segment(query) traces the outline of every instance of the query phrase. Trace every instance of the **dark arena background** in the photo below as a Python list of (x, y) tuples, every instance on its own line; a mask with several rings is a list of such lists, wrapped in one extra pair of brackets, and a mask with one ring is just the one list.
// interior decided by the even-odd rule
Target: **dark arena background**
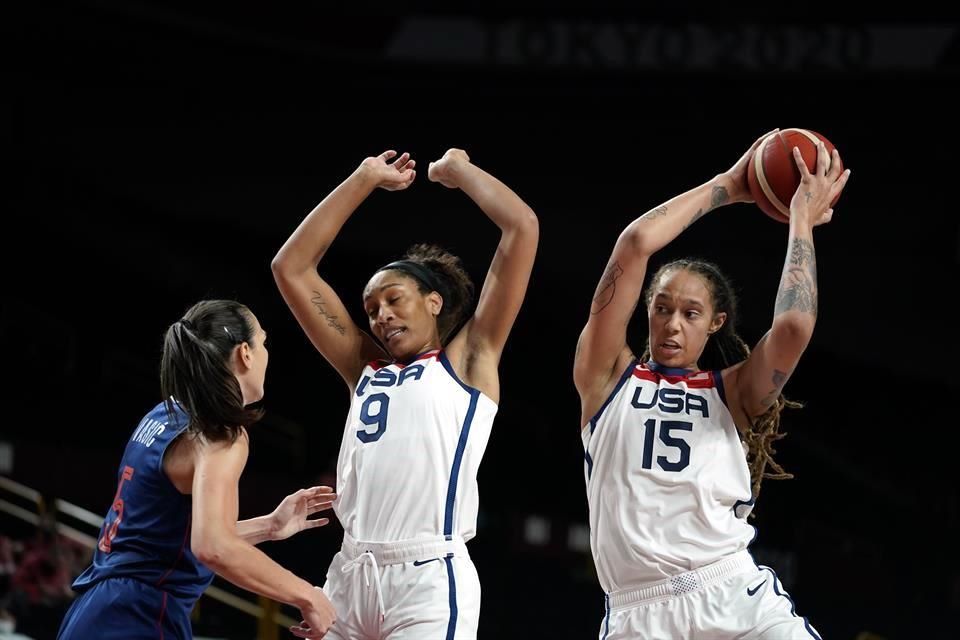
[[(929, 14), (865, 17), (812, 6), (746, 11), (672, 3), (648, 7), (554, 11), (394, 7), (381, 13), (332, 13), (324, 2), (298, 8), (107, 0), (13, 10), (3, 23), (3, 290), (0, 325), (7, 402), (0, 440), (3, 620), (15, 616), (17, 632), (37, 640), (53, 638), (69, 600), (69, 581), (89, 560), (88, 540), (111, 503), (123, 444), (143, 414), (160, 399), (158, 371), (163, 332), (191, 303), (206, 297), (231, 297), (250, 305), (272, 337), (263, 421), (251, 429), (251, 456), (241, 481), (241, 517), (267, 514), (288, 492), (320, 482), (332, 484), (348, 398), (339, 376), (310, 345), (274, 286), (269, 261), (304, 215), (366, 157), (390, 148), (413, 153), (420, 174), (409, 191), (374, 193), (344, 227), (320, 267), (362, 327), (361, 289), (375, 268), (422, 240), (457, 252), (479, 285), (499, 239), (495, 226), (463, 195), (426, 180), (426, 164), (455, 146), (516, 190), (539, 214), (541, 241), (529, 291), (501, 361), (502, 403), (479, 475), (480, 507), (477, 537), (468, 545), (483, 586), (480, 638), (596, 638), (605, 609), (589, 549), (578, 399), (572, 381), (573, 352), (598, 280), (621, 228), (651, 207), (727, 169), (759, 135), (775, 127), (804, 127), (828, 136), (853, 172), (832, 223), (815, 231), (820, 290), (819, 319), (812, 342), (785, 391), (806, 407), (785, 413), (777, 457), (796, 479), (765, 482), (756, 510), (754, 558), (777, 569), (801, 613), (829, 640), (947, 639), (960, 636), (960, 577), (957, 462), (960, 239), (956, 201), (956, 126), (960, 25)], [(653, 261), (693, 254), (715, 261), (731, 275), (742, 298), (741, 333), (752, 345), (770, 324), (788, 230), (749, 204), (718, 209), (695, 224)], [(193, 613), (196, 637), (238, 639), (292, 637), (270, 617), (297, 616), (218, 580)], [(343, 532), (336, 523), (260, 548), (294, 572), (320, 585)], [(642, 350), (646, 325), (641, 316), (629, 329), (631, 346)]]

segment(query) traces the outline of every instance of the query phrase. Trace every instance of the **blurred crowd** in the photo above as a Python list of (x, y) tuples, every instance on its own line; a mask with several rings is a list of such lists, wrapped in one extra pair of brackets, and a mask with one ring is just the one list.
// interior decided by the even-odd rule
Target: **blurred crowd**
[(33, 535), (22, 539), (0, 534), (0, 638), (30, 638), (43, 639), (56, 637), (59, 623), (74, 596), (71, 586), (72, 581), (89, 564), (91, 553), (84, 546), (57, 534), (52, 523), (42, 523)]

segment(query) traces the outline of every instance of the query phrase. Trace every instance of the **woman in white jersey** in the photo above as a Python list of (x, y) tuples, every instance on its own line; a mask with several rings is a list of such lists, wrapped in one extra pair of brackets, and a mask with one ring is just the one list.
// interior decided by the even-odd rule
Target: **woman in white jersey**
[(606, 612), (599, 631), (601, 639), (652, 638), (768, 639), (819, 638), (812, 626), (800, 616), (772, 570), (755, 565), (746, 549), (755, 532), (746, 521), (768, 462), (782, 474), (770, 458), (784, 401), (781, 391), (811, 338), (817, 312), (817, 285), (812, 228), (832, 219), (831, 203), (843, 188), (849, 176), (820, 144), (813, 174), (793, 152), (803, 179), (791, 203), (786, 257), (770, 330), (751, 351), (735, 333), (735, 301), (731, 286), (714, 265), (698, 260), (680, 260), (664, 265), (653, 275), (644, 299), (649, 326), (647, 349), (639, 359), (626, 344), (626, 327), (638, 303), (650, 257), (706, 213), (724, 204), (751, 201), (746, 179), (748, 160), (765, 135), (729, 170), (651, 210), (629, 224), (621, 234), (599, 284), (576, 353), (574, 377), (580, 400), (592, 549), (600, 583), (606, 593)]
[(476, 476), (499, 400), (498, 362), (524, 297), (537, 249), (539, 230), (535, 213), (507, 186), (475, 165), (461, 149), (450, 149), (427, 169), (429, 180), (462, 190), (503, 232), (472, 317), (463, 322), (471, 303), (472, 285), (455, 257), (436, 247), (417, 245), (404, 258), (376, 270), (363, 291), (363, 304), (369, 323), (369, 334), (354, 324), (337, 294), (318, 274), (317, 265), (347, 219), (375, 189), (403, 190), (415, 181), (415, 160), (390, 150), (366, 160), (307, 216), (274, 258), (272, 268), (281, 293), (312, 343), (346, 381), (351, 401), (338, 461), (336, 512), (344, 528), (344, 544), (329, 568), (325, 590), (339, 613), (336, 627), (327, 637), (358, 639), (449, 639), (476, 638), (480, 604), (480, 582), (464, 545), (475, 533), (478, 498)]

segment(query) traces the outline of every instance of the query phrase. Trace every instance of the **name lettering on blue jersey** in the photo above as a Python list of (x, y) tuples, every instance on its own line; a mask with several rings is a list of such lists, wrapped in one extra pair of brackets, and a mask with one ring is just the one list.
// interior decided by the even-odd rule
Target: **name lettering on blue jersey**
[(368, 384), (373, 387), (384, 387), (401, 386), (407, 379), (419, 380), (425, 371), (424, 365), (420, 364), (413, 364), (400, 370), (399, 375), (387, 368), (383, 368), (379, 370), (372, 376), (364, 376), (357, 388), (356, 393), (357, 397), (362, 397), (366, 391)]
[(145, 419), (139, 426), (131, 438), (134, 441), (149, 447), (153, 444), (157, 436), (164, 432), (166, 424), (152, 419)]
[(708, 403), (705, 397), (678, 388), (662, 388), (652, 387), (648, 402), (641, 400), (648, 385), (637, 385), (631, 403), (634, 408), (643, 409), (649, 409), (659, 402), (658, 408), (665, 413), (679, 413), (684, 412), (688, 415), (697, 410), (705, 419), (709, 417)]

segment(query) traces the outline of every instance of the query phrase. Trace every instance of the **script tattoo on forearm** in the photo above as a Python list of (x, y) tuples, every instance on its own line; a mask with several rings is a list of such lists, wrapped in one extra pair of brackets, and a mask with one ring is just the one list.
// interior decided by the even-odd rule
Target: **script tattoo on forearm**
[(775, 308), (775, 315), (793, 310), (809, 313), (816, 317), (818, 309), (817, 304), (817, 286), (816, 259), (813, 244), (808, 240), (796, 237), (791, 244), (777, 297)]
[(595, 315), (600, 312), (612, 302), (615, 294), (617, 281), (624, 273), (618, 262), (612, 259), (606, 269), (598, 285), (591, 309), (591, 314)]
[(345, 327), (337, 321), (338, 316), (329, 313), (326, 308), (325, 303), (320, 292), (314, 290), (310, 301), (316, 308), (321, 316), (327, 320), (327, 326), (332, 328), (342, 336), (345, 335)]

